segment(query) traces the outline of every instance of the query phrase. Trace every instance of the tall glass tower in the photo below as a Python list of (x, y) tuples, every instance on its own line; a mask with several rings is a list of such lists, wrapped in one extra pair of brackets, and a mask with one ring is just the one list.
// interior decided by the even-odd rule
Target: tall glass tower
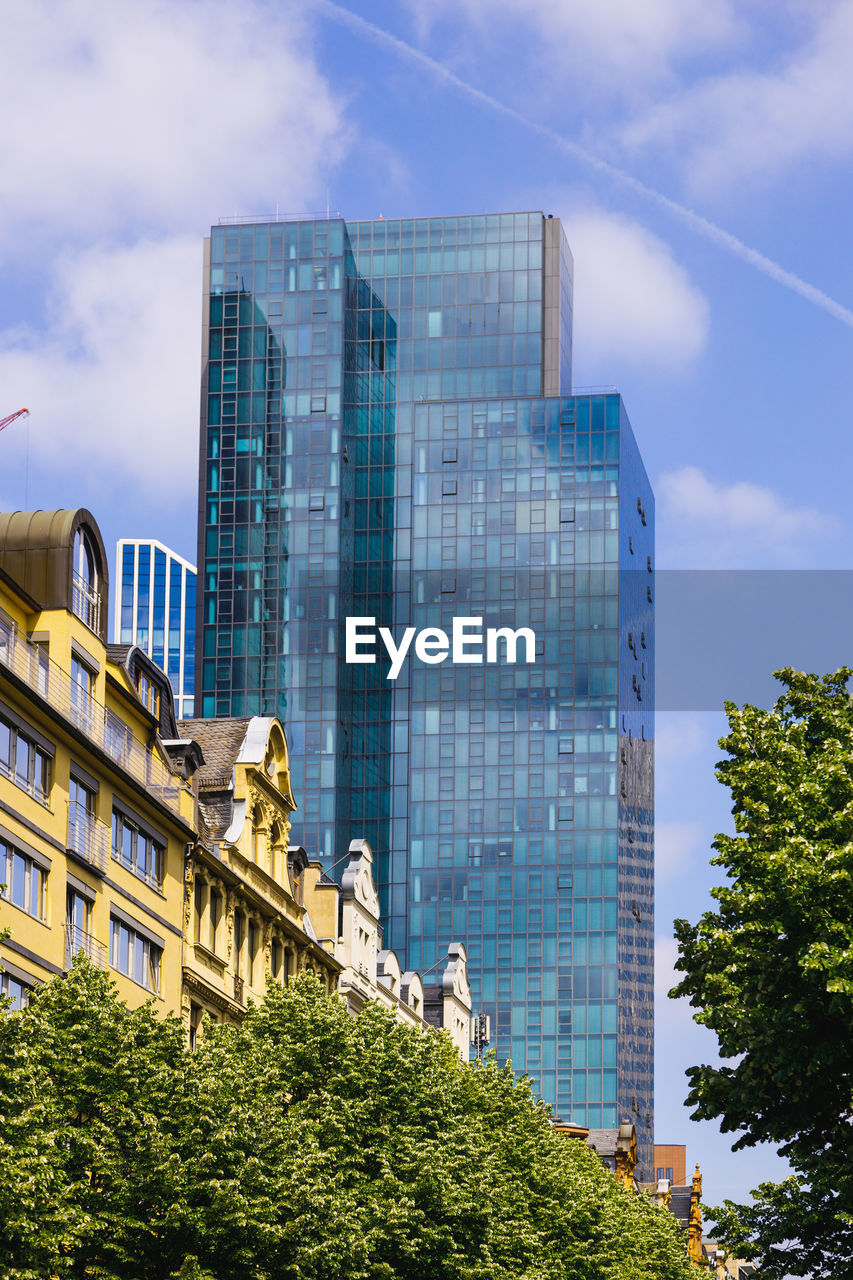
[(122, 539), (117, 543), (116, 592), (114, 615), (114, 638), (116, 643), (138, 645), (167, 673), (173, 690), (176, 719), (192, 718), (194, 711), (196, 606), (196, 567), (156, 540)]
[[(414, 968), (430, 969), (452, 938), (466, 941), (477, 1007), (490, 1015), (497, 1056), (530, 1073), (535, 1087), (562, 1117), (595, 1128), (635, 1122), (643, 1168), (651, 1169), (653, 1032), (653, 497), (620, 396), (571, 394), (572, 261), (559, 221), (537, 212), (486, 216), (347, 223), (340, 219), (218, 224), (207, 241), (200, 484), (197, 706), (201, 716), (279, 714), (288, 726), (297, 811), (294, 836), (334, 871), (353, 834), (365, 835), (376, 851), (389, 942)], [(399, 640), (407, 627), (452, 629), (453, 617), (481, 618), (483, 627), (529, 628), (535, 635), (535, 660), (476, 664), (407, 660), (394, 681), (381, 646), (374, 665), (345, 662), (346, 618), (373, 618)]]

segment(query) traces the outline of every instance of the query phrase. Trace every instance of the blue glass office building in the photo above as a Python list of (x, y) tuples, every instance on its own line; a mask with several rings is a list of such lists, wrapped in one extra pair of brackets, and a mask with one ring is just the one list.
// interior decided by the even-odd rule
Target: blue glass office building
[[(197, 704), (203, 716), (278, 713), (288, 725), (298, 811), (293, 836), (333, 868), (357, 832), (376, 849), (390, 944), (422, 971), (435, 963), (451, 938), (466, 940), (478, 1007), (489, 1014), (497, 1053), (527, 1071), (561, 1117), (594, 1127), (636, 1123), (643, 1167), (651, 1169), (653, 1030), (653, 498), (620, 396), (571, 394), (572, 262), (559, 221), (535, 212), (489, 216), (347, 223), (338, 218), (215, 226), (207, 248), (201, 444)], [(535, 662), (429, 665), (411, 656), (393, 682), (383, 650), (373, 666), (345, 662), (345, 618), (372, 617), (399, 638), (407, 626), (452, 628), (452, 617), (482, 617), (484, 627), (529, 627), (536, 636)]]
[(116, 592), (114, 614), (114, 638), (116, 643), (138, 645), (167, 673), (174, 694), (176, 718), (181, 719), (192, 718), (194, 706), (196, 608), (196, 567), (156, 540), (122, 539), (117, 543)]

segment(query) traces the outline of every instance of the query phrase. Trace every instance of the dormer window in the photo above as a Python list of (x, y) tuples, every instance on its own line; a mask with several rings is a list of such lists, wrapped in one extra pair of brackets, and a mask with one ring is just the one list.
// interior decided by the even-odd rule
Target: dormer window
[(91, 538), (84, 529), (78, 529), (74, 538), (72, 572), (72, 611), (92, 630), (98, 632), (100, 628), (101, 593), (95, 549)]
[(145, 707), (155, 718), (159, 716), (159, 689), (156, 683), (150, 679), (147, 675), (140, 673), (137, 680), (137, 690), (140, 700)]

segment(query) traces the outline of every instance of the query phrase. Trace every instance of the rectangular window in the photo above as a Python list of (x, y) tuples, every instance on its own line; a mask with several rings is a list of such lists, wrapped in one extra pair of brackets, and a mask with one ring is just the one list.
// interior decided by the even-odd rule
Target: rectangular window
[(76, 956), (82, 952), (96, 967), (105, 968), (106, 959), (105, 948), (94, 936), (91, 931), (91, 919), (92, 905), (87, 896), (76, 888), (69, 886), (66, 893), (65, 950), (65, 959), (66, 967), (70, 967)]
[(194, 1003), (191, 1003), (190, 1010), (190, 1024), (189, 1039), (190, 1049), (194, 1051), (197, 1046), (199, 1029), (205, 1012), (202, 1007)]
[(103, 841), (99, 841), (99, 826), (95, 818), (95, 792), (72, 775), (69, 785), (68, 810), (68, 847), (92, 862), (105, 872), (107, 856)]
[(96, 674), (77, 655), (73, 653), (71, 660), (70, 709), (73, 717), (78, 725), (88, 732), (93, 729), (95, 717), (95, 704), (94, 699)]
[(247, 976), (250, 984), (253, 982), (256, 959), (256, 954), (258, 943), (258, 928), (254, 921), (250, 920), (248, 924), (247, 949), (247, 964), (248, 972)]
[(216, 953), (219, 931), (219, 926), (222, 915), (222, 894), (215, 890), (211, 890), (210, 897), (210, 946), (212, 951)]
[(52, 757), (14, 724), (0, 718), (0, 772), (11, 779), (41, 803), (46, 804), (50, 796)]
[(0, 840), (0, 874), (5, 882), (5, 887), (2, 892), (4, 897), (14, 905), (36, 919), (44, 921), (46, 917), (46, 871), (32, 859), (9, 843)]
[(0, 614), (0, 661), (7, 665), (11, 665), (13, 649), (16, 632), (15, 623), (4, 614)]
[(0, 994), (9, 998), (11, 1002), (8, 1007), (10, 1011), (20, 1010), (28, 1004), (33, 985), (22, 980), (8, 973), (0, 973)]
[(30, 672), (35, 681), (35, 685), (38, 693), (45, 698), (49, 697), (50, 679), (50, 663), (47, 643), (40, 641), (31, 641), (29, 646), (30, 664)]
[(132, 757), (135, 742), (131, 730), (122, 720), (111, 711), (107, 709), (105, 717), (105, 728), (104, 745), (109, 754), (116, 760), (126, 766)]
[(204, 882), (196, 875), (194, 886), (194, 938), (196, 942), (200, 941), (201, 927), (201, 921), (204, 903)]
[(137, 683), (137, 690), (141, 701), (147, 710), (155, 717), (159, 715), (159, 691), (157, 685), (145, 674), (140, 673)]
[(110, 941), (110, 965), (127, 976), (147, 990), (155, 993), (159, 991), (162, 948), (138, 932), (121, 920), (111, 916)]
[(90, 931), (90, 925), (91, 905), (87, 898), (73, 888), (67, 889), (66, 920), (68, 928), (86, 937)]
[(234, 965), (235, 973), (238, 977), (242, 977), (242, 953), (244, 933), (244, 917), (242, 913), (238, 911), (234, 913)]
[(113, 810), (113, 823), (112, 853), (115, 860), (123, 865), (135, 875), (156, 889), (161, 889), (163, 874), (164, 845), (158, 842), (147, 832), (143, 830), (122, 812), (118, 810)]

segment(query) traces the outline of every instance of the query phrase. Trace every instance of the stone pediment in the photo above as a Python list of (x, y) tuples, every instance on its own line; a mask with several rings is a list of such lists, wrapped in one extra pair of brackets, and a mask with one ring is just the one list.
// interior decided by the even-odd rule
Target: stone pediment
[(342, 876), (341, 887), (343, 900), (353, 900), (378, 922), (380, 911), (379, 899), (372, 873), (373, 861), (372, 851), (367, 841), (362, 839), (352, 841), (349, 848), (349, 860)]
[(418, 973), (408, 970), (402, 975), (400, 993), (402, 1001), (423, 1019), (425, 1004), (425, 997), (423, 981)]
[(380, 952), (377, 957), (377, 978), (382, 983), (395, 995), (399, 996), (402, 976), (401, 966), (395, 952), (386, 949)]
[(470, 1005), (471, 999), (471, 993), (467, 970), (467, 954), (463, 943), (451, 943), (448, 949), (448, 960), (442, 976), (442, 985), (444, 997), (452, 996)]

